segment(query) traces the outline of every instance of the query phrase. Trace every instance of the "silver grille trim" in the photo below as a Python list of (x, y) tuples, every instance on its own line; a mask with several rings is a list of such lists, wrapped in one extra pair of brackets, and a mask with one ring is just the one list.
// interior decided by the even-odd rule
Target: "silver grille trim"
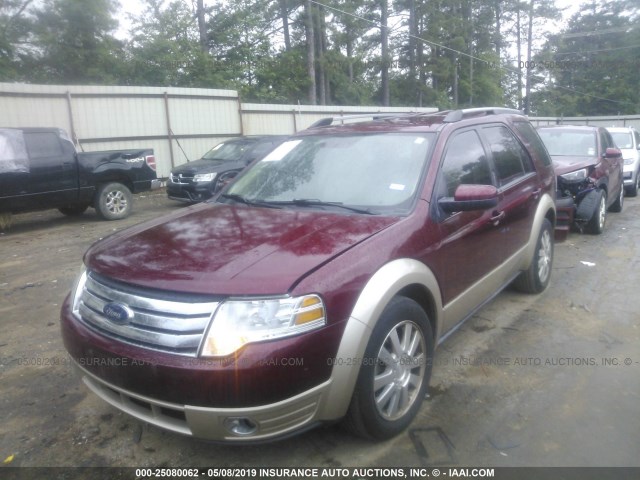
[[(128, 291), (125, 286), (110, 286), (88, 273), (81, 291), (75, 314), (84, 324), (108, 337), (153, 350), (195, 357), (204, 333), (219, 302), (163, 300)], [(112, 321), (103, 313), (106, 305), (115, 302), (125, 304), (134, 314), (124, 324)]]
[(182, 174), (176, 175), (172, 173), (170, 173), (170, 181), (173, 183), (177, 184), (186, 185), (192, 183), (193, 179), (193, 176), (186, 176)]

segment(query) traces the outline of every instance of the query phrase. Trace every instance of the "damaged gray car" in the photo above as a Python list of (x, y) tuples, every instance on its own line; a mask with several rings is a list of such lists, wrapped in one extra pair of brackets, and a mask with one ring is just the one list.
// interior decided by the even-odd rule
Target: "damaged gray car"
[(538, 126), (538, 131), (552, 159), (557, 178), (557, 197), (556, 201), (558, 216), (556, 229), (568, 231), (572, 227), (582, 232), (601, 234), (605, 227), (607, 211), (619, 212), (623, 209), (624, 195), (622, 152), (616, 147), (610, 134), (605, 128), (592, 126), (566, 126)]

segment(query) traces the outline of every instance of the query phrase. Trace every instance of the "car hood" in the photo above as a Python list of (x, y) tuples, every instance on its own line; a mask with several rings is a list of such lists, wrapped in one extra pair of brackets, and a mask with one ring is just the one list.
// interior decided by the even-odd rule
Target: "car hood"
[(306, 274), (367, 238), (399, 221), (398, 217), (348, 215), (312, 210), (276, 209), (219, 204), (201, 204), (161, 219), (155, 220), (123, 231), (94, 244), (85, 255), (85, 263), (89, 269), (112, 279), (140, 286), (195, 294), (226, 295), (272, 295), (285, 294)]
[(556, 175), (561, 175), (578, 170), (582, 168), (586, 168), (597, 164), (598, 162), (596, 157), (588, 156), (551, 156)]
[(172, 169), (171, 173), (175, 175), (181, 174), (186, 175), (193, 175), (199, 173), (212, 173), (224, 170), (243, 168), (247, 165), (240, 161), (226, 160), (228, 161), (215, 160), (202, 159), (186, 163)]

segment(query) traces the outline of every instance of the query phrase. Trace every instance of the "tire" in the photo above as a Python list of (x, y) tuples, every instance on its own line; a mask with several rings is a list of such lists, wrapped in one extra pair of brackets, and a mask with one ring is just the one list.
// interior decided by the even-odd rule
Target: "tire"
[(629, 197), (635, 197), (638, 195), (638, 191), (640, 186), (640, 171), (636, 171), (638, 172), (635, 172), (635, 181), (633, 185), (628, 187), (626, 187), (626, 191)]
[(344, 424), (353, 433), (366, 438), (387, 439), (397, 435), (406, 429), (418, 412), (426, 393), (431, 373), (433, 354), (433, 338), (431, 326), (424, 310), (414, 301), (405, 297), (397, 296), (387, 305), (373, 331), (365, 352), (352, 399)]
[(104, 185), (100, 187), (96, 195), (95, 206), (97, 212), (100, 217), (106, 220), (116, 220), (125, 218), (130, 215), (132, 207), (132, 195), (129, 189), (121, 183), (113, 182)]
[(0, 212), (0, 231), (9, 230), (13, 222), (13, 216), (11, 212)]
[(546, 289), (550, 281), (553, 262), (554, 250), (554, 240), (553, 227), (550, 221), (545, 217), (536, 243), (536, 247), (532, 262), (528, 269), (519, 275), (514, 282), (516, 289), (524, 293), (538, 294)]
[(58, 209), (62, 214), (69, 216), (77, 216), (82, 214), (88, 209), (89, 205), (87, 204), (77, 204), (75, 205), (69, 205), (62, 207)]
[(586, 226), (586, 231), (593, 234), (601, 234), (604, 230), (606, 222), (606, 215), (607, 211), (606, 204), (606, 195), (603, 190), (599, 190), (597, 199), (596, 203), (596, 207), (591, 218)]
[(621, 185), (620, 190), (618, 196), (616, 200), (611, 206), (609, 210), (612, 212), (617, 213), (621, 212), (623, 208), (624, 200), (624, 187), (625, 186)]

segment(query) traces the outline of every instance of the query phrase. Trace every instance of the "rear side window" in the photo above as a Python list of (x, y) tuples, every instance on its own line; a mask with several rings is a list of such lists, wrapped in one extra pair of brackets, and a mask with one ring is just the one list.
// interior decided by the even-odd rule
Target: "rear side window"
[(528, 154), (511, 132), (504, 126), (494, 126), (483, 129), (483, 133), (490, 146), (500, 186), (505, 185), (519, 178), (532, 171), (532, 165)]
[(545, 166), (550, 166), (552, 162), (548, 152), (540, 137), (534, 127), (529, 122), (519, 121), (514, 123), (515, 128), (524, 140), (526, 146), (533, 151), (537, 158), (541, 160)]
[(32, 159), (59, 156), (63, 155), (63, 151), (62, 146), (58, 138), (57, 134), (47, 132), (37, 133), (25, 133), (24, 135), (25, 141), (29, 155)]
[(493, 184), (491, 172), (484, 148), (476, 131), (470, 130), (459, 134), (452, 138), (447, 147), (441, 170), (437, 196), (444, 196), (453, 197), (457, 188), (461, 184), (470, 184), (489, 185)]

